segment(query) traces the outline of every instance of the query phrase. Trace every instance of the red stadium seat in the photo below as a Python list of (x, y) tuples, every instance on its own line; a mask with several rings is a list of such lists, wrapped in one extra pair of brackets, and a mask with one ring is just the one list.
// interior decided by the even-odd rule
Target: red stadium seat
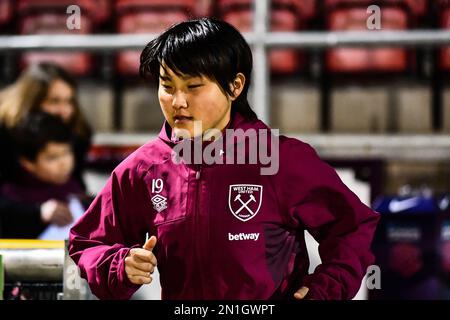
[(0, 25), (4, 25), (9, 23), (12, 19), (13, 11), (13, 5), (12, 0), (0, 0)]
[(310, 19), (314, 17), (317, 13), (317, 6), (318, 0), (297, 0), (297, 6), (302, 16), (309, 20)]
[[(20, 33), (25, 35), (32, 34), (84, 34), (89, 33), (92, 28), (92, 24), (90, 19), (87, 16), (81, 15), (81, 30), (68, 30), (66, 24), (67, 18), (67, 14), (49, 13), (40, 14), (27, 16), (21, 19), (20, 26)], [(89, 73), (91, 69), (91, 57), (89, 54), (81, 52), (43, 52), (27, 52), (23, 53), (21, 63), (22, 67), (26, 67), (28, 64), (44, 61), (50, 61), (58, 63), (74, 74), (77, 75), (85, 75)]]
[[(319, 0), (272, 0), (272, 10), (277, 9), (283, 7), (294, 11), (299, 13), (302, 19), (313, 17), (316, 13), (317, 4)], [(218, 0), (217, 3), (219, 14), (225, 11), (232, 11), (242, 9), (248, 10), (253, 8), (254, 0)]]
[(17, 8), (18, 13), (22, 15), (31, 14), (55, 12), (55, 13), (66, 14), (67, 7), (71, 5), (77, 5), (82, 9), (82, 14), (87, 13), (92, 22), (96, 24), (100, 24), (106, 21), (111, 16), (111, 0), (40, 0), (19, 0)]
[(118, 14), (125, 13), (130, 10), (136, 11), (141, 10), (159, 10), (163, 9), (166, 11), (175, 10), (175, 11), (181, 8), (192, 10), (196, 6), (195, 0), (116, 0), (115, 9)]
[(213, 0), (197, 0), (195, 4), (194, 10), (195, 16), (199, 17), (212, 16), (213, 14), (214, 5), (215, 1)]
[(411, 13), (417, 17), (425, 16), (427, 9), (427, 0), (383, 0), (379, 1), (367, 0), (325, 0), (325, 8), (330, 9), (345, 5), (358, 6), (363, 6), (367, 7), (373, 4), (381, 4), (382, 7), (387, 6), (395, 6), (402, 5), (409, 9), (410, 13)]
[(66, 13), (67, 6), (73, 5), (77, 5), (81, 8), (87, 10), (92, 9), (94, 5), (93, 1), (85, 0), (19, 0), (17, 6), (17, 11), (20, 15), (29, 14), (46, 13), (53, 12)]
[[(333, 73), (352, 73), (391, 72), (395, 73), (407, 71), (408, 65), (408, 54), (406, 49), (400, 48), (335, 48), (327, 51), (326, 60), (326, 65), (328, 70)], [(366, 20), (368, 16), (365, 8), (348, 8), (332, 10), (328, 17), (328, 29), (332, 31), (351, 30), (367, 30)], [(408, 23), (407, 13), (400, 8), (392, 7), (386, 7), (381, 10), (383, 25), (383, 30), (402, 30), (407, 29)]]
[(423, 16), (427, 13), (427, 9), (428, 1), (426, 0), (407, 0), (407, 4), (408, 4), (411, 10), (411, 12), (417, 16)]
[(95, 7), (93, 5), (90, 12), (95, 24), (100, 25), (106, 22), (111, 18), (112, 12), (112, 0), (97, 0), (95, 1), (91, 1), (91, 3), (95, 3)]
[(134, 151), (139, 148), (139, 145), (113, 146), (115, 145), (93, 145), (90, 149), (87, 156), (86, 162), (88, 167), (93, 169), (105, 171), (111, 171), (121, 162)]
[[(194, 1), (156, 0), (118, 0), (116, 3), (116, 12), (118, 16), (117, 27), (117, 31), (122, 34), (133, 33), (161, 33), (173, 24), (186, 20), (190, 17), (189, 13), (193, 8)], [(134, 76), (138, 75), (140, 62), (140, 50), (126, 50), (118, 54), (117, 61), (117, 66), (118, 72), (122, 75)]]
[[(440, 68), (445, 71), (450, 71), (450, 47), (444, 47), (440, 52)], [(448, 8), (443, 10), (441, 14), (441, 27), (445, 29), (450, 29), (450, 7)]]
[[(248, 32), (252, 30), (253, 22), (253, 16), (252, 1), (238, 0), (223, 0), (218, 2), (219, 8), (219, 17), (233, 25), (242, 32)], [(273, 31), (295, 31), (301, 28), (304, 24), (302, 18), (299, 19), (297, 1), (278, 0), (272, 2), (270, 29)], [(305, 67), (305, 57), (297, 51), (292, 49), (274, 49), (269, 52), (269, 59), (272, 73), (277, 75), (282, 74), (289, 74)]]

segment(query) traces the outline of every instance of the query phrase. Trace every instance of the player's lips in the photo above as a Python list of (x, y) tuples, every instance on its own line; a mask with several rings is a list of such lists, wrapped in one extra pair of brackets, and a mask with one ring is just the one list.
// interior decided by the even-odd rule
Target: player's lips
[(174, 116), (174, 120), (175, 124), (181, 124), (189, 122), (187, 121), (192, 121), (193, 119), (193, 117), (177, 115), (178, 116)]

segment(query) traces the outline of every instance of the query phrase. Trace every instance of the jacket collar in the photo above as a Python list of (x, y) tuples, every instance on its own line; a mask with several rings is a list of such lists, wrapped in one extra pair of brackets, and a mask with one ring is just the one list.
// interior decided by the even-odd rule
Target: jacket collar
[[(267, 130), (267, 134), (270, 135), (270, 128), (260, 120), (246, 120), (240, 113), (235, 113), (226, 128), (222, 132), (222, 136), (215, 141), (200, 141), (201, 137), (177, 140), (171, 139), (172, 133), (172, 129), (169, 124), (165, 121), (158, 137), (171, 148), (174, 149), (176, 145), (181, 150), (189, 150), (188, 153), (183, 155), (184, 152), (176, 153), (183, 158), (183, 161), (189, 165), (194, 167), (199, 165), (199, 160), (203, 165), (203, 152), (207, 146), (214, 144), (210, 150), (214, 153), (213, 158), (219, 157), (224, 159), (222, 163), (228, 162), (227, 159), (232, 162), (235, 156), (234, 151), (230, 153), (228, 150), (229, 145), (227, 143), (228, 133), (226, 129), (240, 130), (244, 132), (250, 129), (256, 130), (263, 129)], [(236, 150), (238, 149), (237, 145), (243, 144), (246, 148), (247, 153), (249, 144), (257, 145), (259, 138), (257, 132), (256, 140), (247, 142), (247, 138), (245, 134), (240, 134), (232, 135), (231, 145), (234, 145)], [(195, 155), (199, 149), (202, 153), (196, 158)], [(220, 151), (220, 156), (215, 153)]]

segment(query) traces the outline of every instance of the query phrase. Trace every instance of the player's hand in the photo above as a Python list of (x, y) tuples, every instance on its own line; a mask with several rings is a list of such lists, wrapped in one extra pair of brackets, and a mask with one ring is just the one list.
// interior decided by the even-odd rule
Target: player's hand
[(130, 250), (125, 260), (125, 271), (129, 280), (134, 284), (140, 285), (145, 284), (151, 283), (152, 279), (151, 274), (153, 274), (154, 270), (157, 265), (157, 260), (155, 256), (152, 251), (156, 244), (157, 240), (156, 236), (151, 236), (144, 245), (143, 248), (134, 248)]
[(45, 223), (50, 223), (55, 224), (59, 226), (65, 226), (73, 221), (73, 217), (66, 203), (52, 199), (43, 203), (40, 207), (41, 220)]
[(304, 299), (308, 292), (309, 292), (309, 288), (304, 286), (302, 286), (299, 290), (294, 293), (294, 298), (300, 300)]

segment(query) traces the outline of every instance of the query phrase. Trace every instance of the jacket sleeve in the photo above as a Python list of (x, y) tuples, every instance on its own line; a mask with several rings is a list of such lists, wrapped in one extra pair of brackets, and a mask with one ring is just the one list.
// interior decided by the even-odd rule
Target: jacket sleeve
[(296, 221), (298, 228), (307, 229), (319, 243), (319, 252), (322, 262), (313, 273), (304, 277), (302, 285), (310, 288), (309, 297), (316, 299), (350, 299), (354, 297), (359, 289), (368, 266), (374, 263), (374, 257), (371, 251), (371, 245), (373, 237), (380, 215), (362, 203), (355, 194), (348, 189), (340, 179), (334, 169), (320, 159), (313, 148), (305, 143), (295, 140), (290, 142), (289, 152), (290, 156), (285, 160), (283, 167), (279, 166), (285, 181), (282, 198), (287, 207), (290, 218)]
[(69, 254), (80, 269), (81, 276), (86, 279), (92, 292), (100, 299), (129, 299), (140, 286), (131, 283), (125, 273), (124, 260), (131, 248), (141, 246), (145, 239), (140, 239), (143, 232), (145, 236), (145, 224), (138, 220), (143, 205), (139, 195), (143, 193), (139, 191), (139, 179), (134, 178), (128, 169), (119, 173), (114, 171), (103, 189), (94, 200), (88, 209), (72, 229), (70, 233)]

